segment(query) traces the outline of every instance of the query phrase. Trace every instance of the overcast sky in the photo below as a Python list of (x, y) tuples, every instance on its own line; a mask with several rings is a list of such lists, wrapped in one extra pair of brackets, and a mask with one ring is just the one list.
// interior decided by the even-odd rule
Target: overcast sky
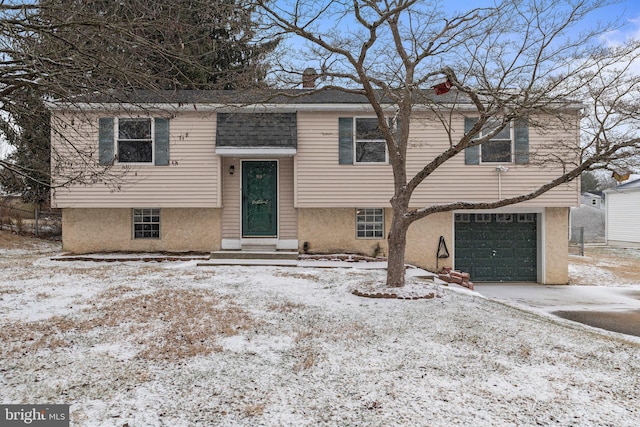
[[(640, 38), (640, 0), (626, 0), (602, 9), (589, 20), (583, 23), (586, 26), (596, 24), (598, 20), (616, 20), (621, 25), (618, 29), (607, 34), (604, 38), (603, 42), (610, 44), (616, 44), (624, 42), (627, 38)], [(495, 3), (493, 0), (450, 0), (442, 2), (447, 11), (454, 11), (467, 10), (471, 7), (476, 7), (489, 6)], [(0, 141), (0, 158), (4, 158), (8, 154), (8, 149), (1, 139)]]

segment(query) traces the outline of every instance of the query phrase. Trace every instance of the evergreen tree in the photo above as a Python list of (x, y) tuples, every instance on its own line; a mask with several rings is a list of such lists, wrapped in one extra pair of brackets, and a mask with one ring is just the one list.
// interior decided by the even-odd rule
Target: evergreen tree
[(597, 193), (607, 189), (612, 188), (616, 186), (616, 181), (609, 176), (588, 171), (581, 174), (581, 192)]
[(50, 115), (39, 94), (29, 87), (14, 92), (15, 101), (9, 104), (5, 104), (5, 114), (0, 115), (0, 134), (5, 138), (5, 142), (14, 148), (7, 160), (7, 164), (0, 171), (0, 187), (10, 193), (20, 193), (25, 202), (41, 205), (48, 202), (50, 181), (50, 126), (49, 121)]
[(246, 0), (42, 0), (38, 2), (26, 1), (0, 5), (0, 138), (15, 148), (9, 159), (0, 159), (0, 183), (9, 191), (23, 193), (26, 200), (39, 202), (48, 199), (50, 152), (49, 117), (43, 101), (52, 99), (72, 102), (82, 95), (123, 94), (136, 89), (237, 89), (263, 87), (268, 64), (267, 57), (278, 45), (279, 39), (256, 43), (257, 24), (254, 20), (254, 7)]
[(58, 22), (101, 22), (97, 25), (79, 33), (74, 25), (62, 26), (55, 32), (43, 34), (39, 39), (28, 43), (25, 50), (30, 56), (48, 58), (39, 65), (50, 74), (59, 73), (67, 64), (70, 48), (74, 57), (81, 56), (88, 61), (84, 67), (91, 79), (78, 87), (94, 91), (96, 83), (110, 89), (223, 89), (253, 87), (263, 81), (266, 73), (266, 56), (278, 45), (278, 40), (261, 43), (255, 42), (254, 9), (247, 0), (140, 0), (121, 2), (106, 0), (44, 0), (42, 10), (38, 18), (43, 26)]

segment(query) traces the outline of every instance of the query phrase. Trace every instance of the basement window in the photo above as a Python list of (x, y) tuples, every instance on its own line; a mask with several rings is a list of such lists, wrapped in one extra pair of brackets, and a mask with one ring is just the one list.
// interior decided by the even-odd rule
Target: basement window
[(134, 239), (160, 239), (160, 209), (133, 209), (133, 235)]
[(366, 239), (379, 239), (383, 238), (384, 230), (384, 209), (380, 208), (360, 208), (356, 210), (356, 234), (357, 238)]

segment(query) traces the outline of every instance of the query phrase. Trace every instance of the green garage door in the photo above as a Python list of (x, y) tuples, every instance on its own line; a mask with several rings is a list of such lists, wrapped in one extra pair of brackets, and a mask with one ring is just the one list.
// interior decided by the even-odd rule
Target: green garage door
[(483, 282), (492, 281), (505, 281), (512, 282), (537, 280), (537, 233), (536, 229), (537, 221), (536, 214), (455, 214), (455, 269), (471, 273), (471, 281)]

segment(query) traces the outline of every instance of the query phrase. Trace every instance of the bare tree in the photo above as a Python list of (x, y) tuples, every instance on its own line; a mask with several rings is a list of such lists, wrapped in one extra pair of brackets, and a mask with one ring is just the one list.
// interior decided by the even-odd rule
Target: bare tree
[[(42, 131), (49, 126), (40, 119), (48, 117), (43, 101), (61, 101), (71, 105), (96, 96), (109, 96), (111, 100), (128, 102), (132, 90), (223, 89), (261, 86), (267, 71), (267, 56), (278, 43), (277, 39), (259, 40), (255, 33), (252, 5), (244, 0), (142, 0), (119, 2), (108, 0), (64, 0), (10, 1), (0, 0), (0, 137), (17, 146), (31, 145), (24, 150), (19, 149), (8, 159), (0, 159), (1, 175), (14, 183), (45, 187), (50, 184), (47, 168), (50, 145)], [(110, 180), (115, 187), (122, 176), (107, 168), (99, 167), (91, 151), (81, 149), (66, 141), (76, 155), (77, 166), (69, 167), (68, 162), (54, 151), (50, 155), (60, 158), (53, 162), (58, 186)], [(36, 151), (43, 162), (38, 165), (22, 162), (21, 153)]]
[[(607, 24), (584, 30), (576, 28), (588, 15), (597, 13), (608, 2), (599, 0), (579, 0), (571, 2), (556, 0), (507, 0), (496, 2), (494, 6), (453, 13), (444, 11), (443, 1), (393, 0), (338, 0), (281, 2), (257, 0), (258, 9), (269, 22), (273, 33), (304, 42), (303, 58), (316, 66), (325, 82), (318, 90), (335, 89), (366, 96), (378, 119), (379, 129), (384, 136), (393, 172), (394, 194), (390, 201), (393, 213), (388, 240), (389, 248), (387, 286), (404, 286), (404, 259), (407, 230), (412, 223), (435, 213), (464, 209), (493, 209), (533, 199), (587, 171), (623, 165), (630, 168), (640, 147), (638, 136), (638, 77), (629, 72), (640, 52), (636, 42), (613, 48), (602, 47), (598, 37), (611, 27)], [(513, 121), (526, 120), (540, 131), (554, 132), (552, 126), (578, 129), (580, 107), (584, 107), (582, 141), (558, 141), (554, 148), (530, 153), (528, 162), (537, 167), (554, 164), (560, 172), (546, 183), (524, 194), (488, 202), (459, 201), (410, 209), (410, 200), (418, 186), (428, 185), (428, 178), (446, 162), (468, 149), (488, 142)], [(410, 125), (418, 109), (431, 111), (448, 136), (448, 146), (411, 176), (406, 171)], [(280, 62), (272, 77), (284, 85), (299, 81), (300, 61), (293, 63)], [(478, 119), (463, 134), (454, 123), (454, 118), (463, 105), (473, 109), (465, 114)], [(446, 96), (432, 95), (432, 87), (439, 84)], [(394, 106), (394, 120), (389, 122), (389, 104)]]

